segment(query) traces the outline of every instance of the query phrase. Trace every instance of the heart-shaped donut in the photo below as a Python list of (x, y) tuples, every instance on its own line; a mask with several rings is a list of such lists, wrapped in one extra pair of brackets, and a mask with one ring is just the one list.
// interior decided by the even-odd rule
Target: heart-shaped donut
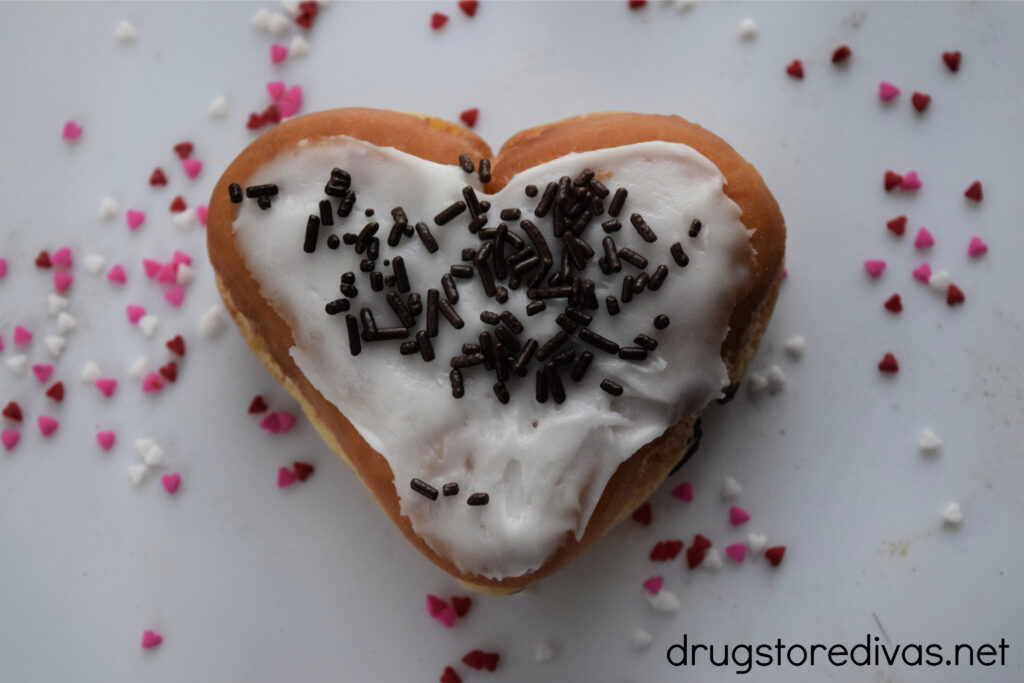
[(432, 561), (469, 586), (492, 592), (513, 592), (567, 564), (644, 500), (687, 451), (702, 408), (739, 380), (767, 324), (782, 277), (785, 230), (782, 214), (755, 169), (721, 139), (680, 117), (614, 113), (583, 116), (521, 132), (507, 142), (496, 157), (476, 135), (437, 118), (372, 109), (340, 109), (292, 118), (254, 141), (224, 172), (209, 203), (208, 246), (222, 296), (252, 350), (295, 397), (327, 443), (347, 460), (402, 532)]

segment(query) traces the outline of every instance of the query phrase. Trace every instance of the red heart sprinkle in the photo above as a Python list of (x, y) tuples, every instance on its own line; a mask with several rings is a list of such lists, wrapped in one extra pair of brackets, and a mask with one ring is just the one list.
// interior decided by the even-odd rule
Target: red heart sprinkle
[(62, 402), (64, 398), (64, 386), (62, 382), (59, 381), (52, 385), (46, 392), (46, 396), (57, 403)]
[(700, 548), (692, 545), (686, 552), (686, 561), (688, 568), (692, 570), (702, 563), (706, 555), (706, 548)]
[(49, 253), (44, 250), (40, 252), (35, 260), (35, 265), (40, 268), (50, 268), (52, 264)]
[(631, 10), (637, 10), (642, 8), (647, 5), (647, 0), (629, 0), (628, 5)]
[(299, 26), (305, 29), (311, 29), (312, 25), (313, 25), (314, 15), (306, 12), (301, 12), (295, 19), (295, 23)]
[(803, 79), (804, 75), (803, 67), (801, 62), (799, 59), (795, 59), (786, 67), (786, 73), (792, 77), (798, 79)]
[(295, 461), (293, 464), (293, 471), (300, 482), (304, 482), (311, 476), (315, 469), (313, 465), (300, 461)]
[(660, 541), (655, 545), (650, 554), (650, 559), (654, 561), (666, 561), (674, 559), (682, 551), (684, 544), (682, 540), (674, 539), (672, 540)]
[(942, 59), (950, 70), (955, 73), (959, 70), (961, 59), (961, 51), (950, 51), (942, 53)]
[(900, 313), (903, 309), (902, 303), (900, 295), (897, 293), (891, 296), (884, 304), (885, 308), (894, 313)]
[(177, 377), (177, 371), (178, 371), (176, 362), (171, 361), (159, 368), (160, 374), (170, 382), (175, 382)]
[(905, 215), (901, 215), (887, 222), (887, 228), (893, 233), (898, 236), (902, 236), (905, 232), (907, 223), (907, 218)]
[(967, 189), (964, 194), (968, 198), (978, 202), (982, 201), (983, 195), (982, 186), (980, 181), (974, 181)]
[(852, 54), (852, 50), (846, 45), (841, 45), (833, 51), (832, 60), (832, 64), (840, 64), (846, 61)]
[(316, 0), (305, 0), (297, 5), (301, 13), (309, 14), (315, 17), (318, 14), (319, 4)]
[(194, 149), (193, 143), (185, 141), (177, 144), (173, 148), (178, 157), (183, 160), (190, 157)]
[(448, 666), (444, 670), (443, 674), (440, 678), (440, 683), (462, 683), (462, 680), (452, 667)]
[(175, 354), (182, 357), (185, 355), (185, 343), (181, 335), (177, 335), (166, 343), (166, 347)]
[(470, 597), (453, 596), (451, 599), (452, 606), (458, 617), (464, 617), (469, 611), (472, 601)]
[(461, 112), (459, 117), (462, 122), (469, 127), (473, 128), (477, 121), (479, 113), (479, 108), (470, 108), (472, 109), (467, 109)]
[(878, 367), (880, 371), (888, 373), (898, 373), (899, 367), (896, 357), (891, 353), (886, 353), (881, 361), (879, 362)]
[(914, 107), (918, 112), (924, 112), (930, 104), (931, 98), (929, 95), (919, 92), (914, 92), (911, 99)]
[(276, 104), (272, 104), (261, 114), (266, 122), (277, 124), (281, 121), (281, 115), (280, 110)]
[(256, 395), (250, 404), (248, 410), (248, 414), (258, 414), (264, 412), (269, 408), (262, 396)]
[(961, 304), (965, 301), (965, 296), (962, 290), (954, 284), (950, 284), (947, 290), (947, 304), (950, 306)]
[(766, 558), (773, 567), (777, 567), (782, 561), (786, 548), (785, 546), (774, 546), (765, 550), (764, 554)]
[(479, 7), (479, 0), (461, 0), (457, 3), (459, 7), (466, 16), (470, 17), (474, 17)]
[(443, 27), (447, 22), (449, 18), (446, 14), (439, 12), (434, 12), (431, 16), (430, 25), (433, 30), (437, 30)]
[(465, 655), (462, 659), (463, 663), (472, 668), (478, 670), (485, 669), (489, 671), (494, 671), (497, 667), (500, 656), (496, 653), (489, 653), (478, 650), (473, 650)]
[(705, 550), (712, 546), (712, 542), (707, 538), (701, 534), (696, 534), (692, 546)]
[(650, 502), (645, 502), (635, 510), (632, 516), (633, 520), (644, 526), (650, 526), (652, 519), (652, 507)]
[(903, 176), (890, 170), (886, 170), (884, 177), (884, 183), (885, 191), (888, 192), (899, 186), (903, 181)]
[(165, 186), (167, 183), (167, 178), (161, 168), (156, 167), (149, 178), (149, 184), (152, 186)]
[(169, 208), (171, 212), (182, 212), (187, 208), (187, 204), (182, 196), (178, 195), (174, 199), (171, 203)]
[(11, 401), (5, 407), (2, 412), (3, 416), (11, 420), (19, 422), (23, 420), (23, 413), (18, 403)]
[(251, 113), (247, 122), (246, 127), (251, 130), (256, 130), (268, 123), (263, 115), (255, 113)]

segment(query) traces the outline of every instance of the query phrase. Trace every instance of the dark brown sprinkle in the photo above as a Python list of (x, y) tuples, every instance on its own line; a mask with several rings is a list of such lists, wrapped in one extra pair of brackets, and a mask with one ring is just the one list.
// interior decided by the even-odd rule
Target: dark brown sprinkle
[(496, 374), (498, 381), (508, 381), (510, 378), (510, 365), (508, 361), (508, 354), (503, 344), (497, 342), (494, 346), (495, 366)]
[(487, 158), (482, 158), (479, 163), (479, 178), (481, 183), (489, 183), (491, 180), (491, 161)]
[(365, 258), (360, 261), (360, 272), (372, 272), (375, 266), (375, 262), (371, 259)]
[(665, 329), (670, 325), (670, 320), (668, 316), (664, 314), (658, 314), (654, 319), (653, 324), (656, 329), (661, 330)]
[(529, 184), (524, 189), (526, 196), (531, 198), (535, 197), (538, 193), (538, 189), (535, 185)]
[[(522, 237), (508, 229), (506, 225), (506, 239), (513, 249), (520, 250), (528, 247)], [(499, 230), (505, 224), (499, 224)]]
[(341, 312), (349, 311), (350, 303), (348, 299), (343, 298), (328, 302), (325, 306), (325, 310), (328, 315), (335, 315)]
[(593, 218), (593, 213), (589, 208), (576, 220), (571, 229), (574, 234), (578, 235), (582, 234)]
[(480, 312), (480, 317), (481, 321), (487, 324), (493, 325), (497, 325), (501, 321), (501, 317), (498, 313), (491, 311), (485, 311)]
[(473, 506), (480, 506), (487, 505), (489, 501), (489, 494), (485, 493), (473, 493), (467, 499), (467, 504)]
[(241, 203), (243, 200), (243, 195), (242, 190), (239, 184), (235, 183), (231, 183), (228, 188), (229, 199), (233, 203)]
[(420, 294), (417, 292), (411, 292), (407, 298), (407, 305), (411, 313), (415, 316), (420, 315), (423, 311), (423, 307)]
[(245, 191), (246, 197), (251, 198), (266, 197), (277, 196), (279, 189), (276, 184), (262, 184), (247, 187)]
[(506, 279), (508, 275), (507, 268), (507, 262), (505, 256), (505, 244), (508, 234), (507, 226), (502, 223), (496, 231), (496, 235), (492, 245), (494, 272), (495, 276), (500, 280)]
[(457, 399), (464, 397), (464, 387), (462, 374), (460, 370), (454, 367), (449, 374), (453, 397)]
[(411, 486), (412, 490), (433, 501), (437, 499), (439, 493), (437, 489), (423, 481), (417, 478), (413, 478), (411, 481)]
[(480, 262), (477, 267), (479, 278), (485, 293), (489, 297), (497, 295), (497, 289), (495, 285), (494, 278), (490, 265), (486, 262)]
[(419, 346), (417, 342), (410, 340), (412, 341), (407, 341), (400, 344), (400, 355), (411, 355), (419, 352)]
[(370, 217), (374, 216), (375, 212), (373, 208), (369, 208), (365, 209), (364, 214), (366, 217)]
[(467, 207), (471, 215), (475, 217), (481, 214), (480, 204), (476, 194), (473, 188), (469, 186), (465, 186), (462, 190), (462, 194), (464, 198)]
[(619, 303), (615, 296), (607, 296), (605, 301), (607, 310), (609, 315), (613, 316), (617, 315), (620, 311)]
[(372, 238), (379, 229), (379, 223), (372, 221), (364, 226), (359, 233), (355, 245), (355, 251), (358, 253), (363, 253), (368, 247)]
[(481, 352), (480, 346), (477, 344), (467, 343), (463, 343), (462, 347), (462, 351), (463, 355), (470, 355)]
[(641, 272), (637, 277), (634, 284), (634, 294), (638, 294), (642, 292), (646, 287), (649, 281), (650, 277), (646, 272)]
[(641, 347), (642, 347), (649, 351), (655, 350), (659, 343), (654, 339), (644, 334), (639, 334), (634, 339), (634, 343)]
[(271, 201), (270, 197), (261, 195), (257, 199), (257, 206), (263, 210), (267, 210), (271, 208)]
[(450, 359), (450, 364), (452, 368), (456, 368), (463, 369), (484, 363), (484, 357), (482, 353), (475, 353), (475, 354), (459, 356), (455, 356)]
[(524, 260), (534, 257), (536, 253), (532, 246), (524, 246), (523, 248), (506, 257), (506, 263), (511, 266), (514, 266)]
[(638, 347), (623, 347), (618, 350), (618, 357), (624, 360), (644, 360), (647, 356), (647, 351), (645, 348), (637, 346)]
[(576, 350), (572, 348), (567, 348), (557, 353), (551, 358), (551, 362), (558, 366), (570, 364), (576, 359)]
[(500, 324), (495, 330), (495, 337), (513, 354), (520, 352), (521, 345), (514, 334), (506, 327)]
[(623, 279), (620, 297), (622, 303), (629, 303), (632, 299), (634, 291), (635, 279), (632, 275), (626, 275)]
[(357, 318), (350, 314), (346, 316), (346, 323), (349, 342), (351, 355), (355, 356), (359, 355), (361, 348), (361, 343)]
[(429, 253), (434, 253), (438, 251), (439, 247), (428, 227), (426, 223), (422, 222), (417, 222), (415, 225), (415, 229), (425, 247)]
[(550, 211), (555, 201), (558, 190), (558, 185), (553, 182), (549, 182), (537, 206), (534, 211), (534, 215), (539, 218), (545, 217)]
[(391, 288), (395, 286), (396, 282), (396, 278), (392, 275), (388, 275), (384, 277), (384, 283), (386, 287)]
[(479, 338), (479, 352), (483, 354), (484, 358), (484, 365), (486, 369), (491, 370), (495, 369), (495, 347), (490, 333), (485, 331), (480, 333)]
[(685, 253), (680, 242), (676, 242), (671, 246), (670, 251), (673, 258), (679, 267), (685, 267), (689, 262), (689, 258)]
[(528, 316), (532, 316), (538, 314), (546, 309), (546, 305), (544, 301), (537, 300), (539, 301), (531, 301), (526, 307), (526, 312)]
[(565, 315), (571, 320), (584, 326), (589, 325), (593, 319), (591, 315), (583, 311), (573, 307), (570, 307), (565, 310)]
[(558, 182), (558, 194), (557, 196), (559, 203), (564, 202), (570, 195), (569, 191), (572, 183), (570, 176), (562, 176)]
[(582, 301), (586, 307), (592, 310), (596, 310), (600, 307), (596, 295), (596, 286), (593, 280), (588, 279), (583, 281), (581, 289)]
[(342, 234), (342, 241), (347, 245), (354, 245), (358, 238), (356, 234), (350, 232)]
[(577, 326), (563, 311), (556, 318), (556, 323), (566, 332), (570, 334), (576, 330)]
[(378, 292), (384, 290), (384, 279), (383, 274), (379, 271), (373, 271), (370, 275), (370, 282), (372, 290)]
[(532, 300), (556, 298), (568, 298), (572, 293), (572, 287), (569, 285), (559, 285), (559, 286), (536, 288), (531, 288), (527, 290), (527, 297)]
[(459, 487), (458, 483), (452, 482), (443, 485), (442, 490), (442, 495), (448, 497), (456, 495), (459, 493)]
[(339, 167), (333, 167), (331, 173), (332, 178), (337, 178), (341, 181), (351, 183), (351, 177), (349, 173)]
[(603, 379), (600, 384), (600, 388), (606, 392), (614, 396), (620, 396), (623, 392), (622, 386), (608, 379)]
[(409, 332), (408, 328), (402, 327), (391, 327), (387, 328), (378, 328), (375, 338), (370, 341), (396, 340), (406, 338), (409, 336)]
[(416, 333), (416, 342), (423, 361), (428, 362), (433, 361), (435, 357), (434, 350), (428, 334), (423, 330), (421, 330)]
[(602, 201), (599, 197), (594, 197), (591, 203), (590, 210), (593, 216), (600, 216), (604, 214), (604, 206)]
[(639, 213), (635, 213), (630, 216), (631, 223), (643, 240), (650, 243), (657, 240), (657, 236)]
[(452, 303), (457, 303), (459, 299), (459, 293), (453, 277), (450, 273), (447, 273), (442, 276), (441, 280), (442, 288), (445, 293), (447, 300)]
[(592, 178), (588, 184), (590, 189), (598, 198), (606, 198), (610, 193), (607, 187), (596, 178)]
[(353, 208), (357, 198), (355, 193), (350, 190), (346, 191), (339, 204), (337, 215), (343, 218), (349, 216)]
[(525, 330), (522, 324), (518, 319), (511, 311), (506, 310), (501, 313), (500, 318), (509, 328), (514, 334), (520, 334)]
[(459, 164), (463, 171), (467, 173), (473, 173), (475, 169), (474, 163), (471, 156), (467, 153), (463, 153), (459, 155)]
[(326, 243), (329, 249), (335, 250), (340, 247), (341, 241), (337, 235), (332, 234), (327, 237)]
[(668, 274), (668, 267), (661, 263), (655, 270), (651, 276), (648, 285), (648, 289), (655, 291), (661, 288)]
[(503, 286), (497, 286), (495, 290), (495, 299), (498, 303), (503, 304), (508, 301), (508, 290)]
[(527, 272), (537, 267), (541, 264), (541, 258), (537, 256), (533, 256), (522, 261), (513, 266), (513, 273), (517, 275)]
[(535, 398), (538, 403), (546, 403), (548, 396), (548, 376), (545, 370), (542, 369), (536, 372), (536, 379)]
[(486, 215), (481, 214), (481, 215), (475, 217), (468, 223), (467, 228), (471, 234), (475, 234), (485, 227), (488, 219)]
[(557, 367), (552, 361), (545, 365), (544, 371), (548, 376), (548, 383), (551, 396), (556, 404), (560, 404), (564, 402), (566, 397), (564, 388)]
[(473, 270), (472, 266), (466, 265), (452, 265), (450, 268), (450, 272), (452, 276), (462, 279), (469, 279), (473, 277)]
[(502, 382), (496, 382), (493, 387), (494, 392), (501, 404), (506, 404), (510, 401), (510, 396), (506, 385)]
[(433, 337), (438, 335), (439, 291), (436, 289), (428, 289), (427, 298), (427, 312), (426, 329), (428, 336)]
[(624, 188), (619, 187), (615, 192), (611, 201), (610, 202), (608, 210), (609, 215), (616, 218), (620, 213), (626, 199), (628, 195), (628, 191)]
[(340, 291), (345, 297), (350, 298), (354, 298), (358, 296), (358, 288), (354, 285), (343, 282), (340, 285)]
[(534, 246), (541, 260), (541, 267), (534, 274), (528, 284), (529, 287), (536, 287), (542, 280), (553, 263), (552, 254), (542, 233), (530, 220), (521, 220), (520, 225), (527, 234)]
[(582, 171), (573, 182), (573, 185), (578, 187), (585, 186), (593, 179), (595, 174), (592, 170), (587, 168)]
[(613, 237), (607, 236), (602, 241), (602, 245), (604, 252), (604, 257), (601, 261), (603, 270), (607, 275), (615, 272), (620, 272), (622, 267), (619, 258)]
[(538, 344), (536, 340), (531, 338), (527, 342), (522, 348), (516, 357), (511, 368), (513, 373), (521, 377), (527, 376), (527, 366), (537, 350)]
[(585, 375), (594, 357), (592, 353), (588, 351), (584, 351), (577, 359), (570, 373), (570, 377), (576, 382), (581, 381)]
[(539, 361), (545, 361), (549, 358), (563, 345), (569, 340), (569, 333), (563, 330), (558, 332), (544, 343), (536, 352), (536, 356)]
[(377, 326), (372, 311), (367, 307), (363, 307), (360, 311), (360, 316), (363, 326), (363, 330), (362, 335), (365, 340), (370, 341), (369, 337), (377, 333)]
[(395, 256), (392, 261), (392, 265), (398, 289), (401, 293), (406, 293), (411, 290), (411, 286), (405, 266), (403, 257), (399, 256)]
[(694, 238), (698, 236), (702, 228), (702, 222), (698, 219), (694, 219), (690, 225), (688, 233), (691, 238)]
[(629, 248), (623, 248), (618, 251), (619, 258), (642, 270), (646, 268), (648, 264), (648, 260), (643, 256), (637, 252)]
[[(474, 250), (473, 257), (469, 260), (471, 260), (478, 265), (487, 261), (491, 256), (494, 250), (494, 241), (487, 241), (478, 250)], [(463, 256), (465, 256), (465, 250), (463, 250)]]
[(447, 300), (441, 300), (438, 305), (440, 312), (452, 326), (454, 329), (461, 329), (465, 323)]
[(516, 208), (506, 208), (501, 211), (499, 215), (501, 220), (508, 220), (510, 221), (519, 219), (521, 215), (520, 209)]
[(303, 250), (307, 253), (315, 253), (319, 234), (320, 220), (316, 215), (310, 215), (307, 222), (303, 246)]
[(412, 327), (416, 324), (413, 316), (399, 294), (393, 291), (386, 293), (386, 300), (388, 304), (395, 313), (401, 323), (407, 327)]
[(370, 259), (375, 260), (378, 258), (379, 254), (380, 242), (378, 238), (371, 239), (367, 248), (367, 254)]
[(355, 272), (348, 271), (341, 275), (340, 281), (345, 284), (354, 284), (356, 280)]
[(578, 335), (581, 340), (606, 352), (612, 354), (619, 352), (619, 345), (615, 342), (604, 337), (588, 328), (581, 328)]
[(447, 224), (449, 222), (466, 210), (466, 203), (462, 201), (457, 201), (444, 209), (435, 216), (433, 221), (439, 226)]
[(408, 223), (395, 221), (389, 233), (387, 240), (387, 245), (393, 248), (397, 247), (401, 239), (405, 234), (405, 230)]
[(621, 228), (621, 222), (617, 219), (613, 218), (605, 221), (601, 224), (603, 229), (605, 233), (611, 233), (619, 231)]
[(572, 204), (565, 213), (565, 217), (568, 219), (575, 220), (583, 213), (590, 203), (588, 197), (582, 197)]
[(563, 253), (568, 255), (577, 270), (584, 270), (587, 264), (587, 260), (583, 252), (579, 247), (579, 242), (572, 233), (564, 233), (563, 238), (566, 248)]

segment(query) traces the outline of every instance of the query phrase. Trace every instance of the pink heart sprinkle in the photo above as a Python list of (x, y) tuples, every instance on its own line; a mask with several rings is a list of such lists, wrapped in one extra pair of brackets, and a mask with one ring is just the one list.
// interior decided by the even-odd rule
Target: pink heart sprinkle
[(281, 63), (288, 56), (288, 47), (280, 44), (271, 44), (271, 57), (272, 63), (277, 64)]
[(886, 262), (882, 260), (869, 259), (864, 262), (865, 269), (871, 277), (876, 278), (880, 276), (886, 267)]
[(155, 632), (147, 629), (143, 634), (142, 641), (142, 649), (150, 649), (162, 644), (162, 636)]
[(4, 347), (3, 338), (1, 334), (0, 336), (0, 351), (3, 351)]
[(96, 434), (97, 441), (101, 448), (108, 451), (113, 447), (116, 436), (114, 431), (101, 431)]
[(186, 174), (190, 179), (196, 178), (201, 171), (203, 166), (200, 160), (193, 158), (183, 160), (183, 167)]
[(142, 260), (146, 277), (151, 279), (156, 276), (163, 264), (155, 260), (146, 258)]
[(144, 212), (130, 209), (126, 213), (127, 226), (132, 230), (136, 229), (144, 222), (146, 215)]
[(4, 258), (0, 258), (0, 278), (4, 278), (6, 276), (8, 269), (8, 261)]
[(691, 482), (683, 482), (672, 491), (671, 495), (686, 502), (692, 502), (694, 497), (693, 494), (693, 490)]
[(277, 484), (279, 488), (284, 488), (290, 486), (295, 483), (298, 479), (294, 472), (288, 468), (284, 467), (280, 467), (278, 473)]
[(179, 473), (169, 473), (163, 475), (161, 478), (161, 483), (167, 492), (172, 495), (177, 491), (180, 485), (181, 477)]
[(914, 244), (916, 248), (921, 249), (928, 248), (934, 245), (935, 241), (929, 230), (925, 227), (921, 227), (917, 233)]
[(664, 581), (664, 576), (653, 576), (644, 581), (642, 585), (651, 595), (657, 595), (663, 587)]
[(180, 286), (174, 286), (165, 293), (165, 299), (174, 306), (181, 306), (183, 302), (185, 294), (184, 288)]
[(72, 253), (69, 247), (61, 247), (51, 255), (51, 262), (53, 266), (69, 268), (73, 266), (73, 258)]
[(37, 423), (41, 433), (45, 436), (49, 436), (58, 429), (59, 424), (57, 420), (49, 416), (42, 415), (37, 418)]
[(35, 376), (40, 383), (46, 383), (52, 375), (53, 370), (53, 366), (49, 364), (32, 364), (32, 370)]
[(285, 91), (282, 96), (281, 100), (277, 103), (281, 116), (286, 118), (297, 113), (301, 107), (303, 96), (303, 92), (301, 86), (295, 85)]
[(283, 95), (285, 91), (285, 83), (282, 81), (274, 81), (266, 83), (266, 88), (272, 101), (276, 103)]
[(28, 329), (21, 325), (17, 325), (14, 329), (13, 338), (15, 345), (24, 345), (29, 343), (33, 339), (33, 335)]
[(146, 313), (146, 309), (144, 307), (137, 305), (128, 305), (126, 308), (127, 315), (129, 320), (132, 324), (136, 324)]
[(293, 415), (285, 411), (273, 411), (260, 421), (260, 427), (273, 434), (277, 434), (284, 433), (291, 429), (295, 423), (296, 419)]
[(886, 101), (892, 100), (900, 94), (900, 89), (894, 85), (885, 81), (879, 82), (879, 96), (881, 100)]
[(148, 393), (158, 391), (162, 389), (164, 385), (163, 380), (157, 372), (151, 372), (144, 377), (142, 384), (142, 390)]
[(108, 397), (112, 396), (116, 389), (118, 383), (115, 378), (98, 378), (95, 382), (95, 386), (104, 396)]
[(184, 252), (180, 251), (175, 251), (172, 257), (172, 263), (177, 265), (183, 263), (187, 265), (191, 265), (193, 261), (191, 256)]
[(62, 136), (64, 140), (73, 140), (78, 138), (82, 133), (82, 127), (73, 120), (68, 120), (63, 127)]
[(750, 515), (742, 508), (734, 505), (729, 508), (729, 518), (730, 522), (733, 526), (737, 526), (749, 521)]
[(174, 283), (177, 279), (177, 263), (165, 263), (160, 265), (158, 270), (156, 273), (155, 278), (158, 282), (167, 283)]
[(201, 225), (206, 226), (207, 219), (208, 208), (206, 204), (197, 206), (196, 211), (197, 217)]
[(449, 607), (448, 603), (444, 600), (432, 594), (428, 594), (426, 597), (426, 604), (427, 610), (430, 616), (435, 618), (447, 608)]
[(988, 252), (988, 245), (979, 237), (976, 236), (971, 238), (968, 248), (969, 257), (976, 258)]
[(914, 278), (926, 284), (929, 282), (932, 273), (929, 263), (923, 262), (918, 267), (913, 270), (913, 274)]
[(0, 440), (8, 451), (12, 450), (20, 440), (20, 431), (13, 429), (4, 429), (0, 434)]
[(740, 563), (744, 561), (747, 550), (746, 544), (742, 543), (736, 543), (730, 545), (725, 548), (725, 554), (738, 563)]
[(54, 286), (58, 293), (64, 293), (71, 285), (73, 281), (73, 276), (69, 273), (61, 271), (56, 271), (53, 275)]
[(903, 175), (902, 180), (900, 184), (900, 188), (907, 191), (920, 189), (919, 188), (923, 185), (916, 171), (909, 171)]
[(446, 607), (443, 611), (438, 614), (435, 618), (447, 628), (453, 627), (458, 616), (452, 607)]
[(118, 284), (124, 284), (126, 281), (126, 274), (123, 268), (120, 264), (115, 264), (108, 272), (107, 277), (108, 281)]

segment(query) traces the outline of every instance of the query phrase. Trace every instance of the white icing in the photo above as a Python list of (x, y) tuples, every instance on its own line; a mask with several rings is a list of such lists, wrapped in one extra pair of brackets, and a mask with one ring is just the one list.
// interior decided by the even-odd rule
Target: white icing
[[(351, 246), (329, 251), (324, 242), (328, 233), (358, 232), (370, 219), (380, 222), (380, 261), (402, 255), (415, 292), (437, 287), (451, 264), (460, 263), (462, 248), (479, 246), (479, 239), (467, 231), (468, 211), (444, 227), (432, 223), (439, 210), (462, 197), (463, 186), (480, 184), (458, 167), (433, 163), (401, 152), (341, 136), (285, 149), (254, 172), (248, 184), (277, 183), (281, 189), (270, 210), (260, 210), (254, 200), (243, 201), (234, 228), (239, 248), (264, 297), (291, 326), (295, 342), (289, 353), (319, 392), (342, 411), (368, 443), (390, 463), (402, 509), (418, 535), (461, 570), (493, 578), (516, 576), (537, 569), (572, 533), (581, 536), (607, 482), (621, 462), (681, 418), (698, 412), (730, 382), (719, 352), (738, 287), (745, 280), (750, 236), (740, 220), (740, 208), (723, 193), (724, 177), (710, 161), (685, 144), (650, 142), (569, 155), (519, 173), (500, 193), (489, 197), (493, 228), (500, 209), (518, 207), (540, 227), (553, 245), (549, 219), (533, 219), (537, 198), (527, 198), (523, 187), (532, 183), (542, 190), (548, 181), (589, 168), (606, 173), (604, 184), (630, 190), (615, 241), (648, 257), (648, 273), (664, 262), (671, 272), (660, 291), (641, 293), (614, 318), (604, 312), (605, 295), (620, 295), (622, 276), (638, 270), (623, 262), (623, 272), (606, 279), (596, 266), (604, 234), (596, 220), (584, 235), (597, 252), (587, 272), (595, 279), (600, 308), (591, 327), (625, 346), (641, 331), (660, 343), (644, 362), (626, 361), (581, 344), (596, 356), (583, 382), (576, 384), (562, 371), (568, 399), (561, 405), (534, 401), (534, 361), (527, 379), (511, 378), (511, 402), (503, 407), (493, 394), (494, 374), (478, 367), (465, 370), (466, 394), (460, 401), (451, 398), (448, 360), (490, 326), (479, 321), (479, 311), (511, 309), (540, 343), (559, 331), (554, 319), (564, 306), (550, 300), (546, 312), (527, 318), (525, 286), (512, 292), (504, 307), (487, 298), (475, 280), (458, 280), (460, 299), (455, 307), (467, 325), (457, 332), (441, 317), (433, 362), (399, 354), (397, 341), (365, 343), (358, 358), (350, 355), (343, 315), (327, 316), (324, 304), (339, 297), (339, 274), (354, 270), (359, 290), (353, 309), (371, 306), (381, 326), (398, 324), (380, 293), (373, 293)], [(312, 256), (301, 249), (308, 215), (315, 212), (332, 167), (349, 169), (358, 199), (351, 216), (321, 229), (318, 249)], [(385, 245), (394, 206), (402, 206), (411, 221), (427, 221), (441, 249), (429, 255), (418, 237), (404, 238), (395, 250)], [(440, 489), (447, 482), (458, 482), (460, 495), (431, 501), (409, 489), (414, 476)], [(644, 243), (628, 221), (632, 212), (640, 212), (659, 236), (655, 243)], [(686, 269), (676, 266), (668, 248), (680, 240), (691, 258)], [(605, 376), (624, 386), (624, 395), (614, 398), (597, 387)], [(488, 506), (468, 506), (465, 498), (476, 491), (490, 494)], [(655, 331), (651, 320), (662, 312), (672, 319), (668, 330)], [(705, 226), (695, 240), (686, 234), (694, 217)], [(366, 207), (376, 210), (373, 219), (364, 217)]]

